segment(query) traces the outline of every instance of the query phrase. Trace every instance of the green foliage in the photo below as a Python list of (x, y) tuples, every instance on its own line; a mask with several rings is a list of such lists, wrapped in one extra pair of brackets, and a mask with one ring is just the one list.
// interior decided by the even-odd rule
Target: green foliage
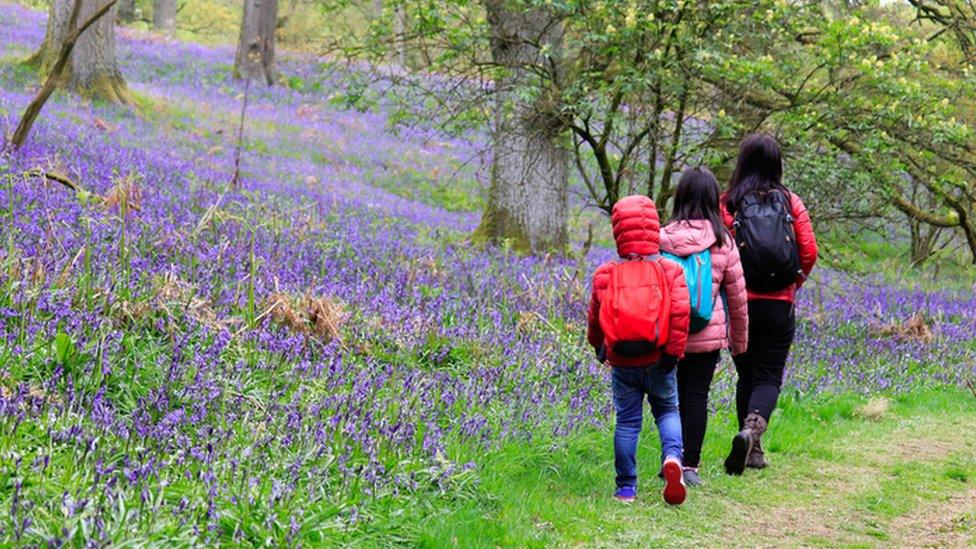
[(364, 112), (376, 107), (377, 103), (377, 99), (375, 95), (372, 91), (368, 80), (365, 76), (358, 78), (352, 78), (347, 86), (333, 94), (330, 101), (334, 106), (345, 109), (355, 110), (359, 112)]
[(58, 332), (53, 341), (53, 348), (55, 361), (70, 372), (78, 361), (79, 354), (70, 335), (63, 332)]
[[(510, 91), (509, 99), (531, 107), (571, 132), (582, 193), (606, 212), (620, 196), (638, 191), (665, 205), (672, 194), (674, 177), (687, 165), (707, 164), (723, 179), (729, 176), (737, 142), (744, 134), (758, 130), (773, 133), (783, 144), (787, 158), (787, 183), (805, 197), (819, 225), (848, 229), (853, 221), (943, 227), (962, 241), (976, 260), (976, 134), (972, 129), (976, 76), (959, 33), (939, 33), (932, 23), (913, 23), (914, 12), (901, 4), (719, 0), (706, 2), (645, 0), (512, 0), (493, 2), (399, 0), (383, 7), (385, 17), (373, 19), (364, 35), (346, 40), (344, 53), (383, 64), (401, 62), (445, 77), (393, 70), (388, 79), (405, 93), (395, 93), (393, 122), (435, 121), (446, 131), (460, 133), (489, 122), (488, 96)], [(557, 47), (542, 43), (537, 57), (515, 67), (501, 63), (491, 48), (493, 39), (504, 40), (504, 25), (487, 17), (494, 5), (499, 13), (543, 13), (564, 30)], [(930, 253), (917, 230), (913, 232), (913, 262), (925, 261)], [(363, 109), (358, 92), (351, 94), (348, 105)]]
[(970, 288), (976, 275), (976, 270), (962, 251), (962, 244), (956, 244), (933, 252), (930, 261), (905, 267), (910, 263), (911, 249), (906, 227), (882, 227), (878, 229), (852, 231), (848, 228), (835, 226), (817, 235), (820, 246), (820, 264), (856, 276), (868, 276), (879, 275), (885, 280), (895, 284), (914, 283), (933, 290), (955, 288), (962, 290)]
[[(966, 219), (971, 219), (974, 193), (971, 162), (976, 135), (964, 119), (971, 109), (963, 99), (975, 93), (971, 67), (946, 57), (947, 43), (928, 40), (928, 28), (908, 25), (908, 15), (896, 6), (855, 9), (790, 11), (780, 16), (774, 13), (769, 23), (780, 29), (758, 39), (753, 36), (730, 41), (721, 54), (721, 69), (705, 76), (728, 92), (729, 109), (744, 102), (749, 113), (777, 132), (797, 170), (792, 170), (791, 183), (816, 200), (808, 200), (817, 217), (835, 219), (867, 217), (891, 222), (890, 212), (899, 211), (915, 222), (960, 228), (968, 241), (971, 253), (976, 259), (976, 233)], [(779, 34), (790, 39), (784, 42), (766, 38)]]

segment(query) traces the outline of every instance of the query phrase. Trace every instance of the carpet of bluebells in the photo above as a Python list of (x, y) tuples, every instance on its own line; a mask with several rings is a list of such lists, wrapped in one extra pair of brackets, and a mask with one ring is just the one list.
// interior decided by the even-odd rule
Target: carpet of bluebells
[[(613, 251), (596, 248), (584, 258), (522, 257), (503, 249), (476, 249), (466, 240), (477, 224), (480, 192), (476, 145), (421, 129), (391, 130), (385, 112), (346, 110), (332, 100), (344, 82), (333, 67), (287, 55), (280, 67), (291, 85), (250, 89), (241, 185), (229, 187), (243, 87), (229, 78), (232, 49), (205, 47), (123, 32), (119, 44), (123, 73), (140, 104), (124, 109), (61, 94), (48, 105), (24, 149), (0, 160), (0, 545), (106, 544), (126, 540), (196, 544), (212, 542), (315, 544), (368, 532), (371, 517), (380, 507), (422, 505), (439, 497), (477, 496), (479, 458), (507, 444), (544, 444), (557, 451), (568, 436), (611, 425), (606, 371), (593, 360), (582, 337), (589, 272)], [(831, 391), (907, 391), (925, 384), (960, 383), (976, 374), (976, 299), (972, 290), (929, 292), (821, 271), (800, 296), (798, 340), (789, 364), (789, 391), (802, 395)], [(16, 64), (43, 40), (44, 14), (0, 3), (0, 130), (9, 133), (37, 87), (36, 77)], [(85, 187), (79, 194), (30, 174), (36, 170), (63, 174)], [(715, 405), (724, 412), (734, 379), (726, 373), (717, 380)]]

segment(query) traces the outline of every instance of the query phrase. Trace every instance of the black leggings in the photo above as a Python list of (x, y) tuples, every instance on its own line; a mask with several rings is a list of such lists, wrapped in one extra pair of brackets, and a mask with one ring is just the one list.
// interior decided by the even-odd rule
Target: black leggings
[(736, 391), (737, 412), (740, 430), (744, 425), (744, 420), (749, 413), (757, 412), (768, 421), (776, 405), (783, 381), (785, 365), (795, 332), (795, 317), (794, 306), (791, 302), (771, 300), (756, 300), (748, 302), (749, 323), (747, 352), (734, 358), (738, 376)]
[(679, 404), (684, 446), (683, 464), (688, 467), (698, 467), (707, 424), (709, 391), (719, 358), (719, 350), (705, 353), (689, 353), (679, 362), (677, 373)]

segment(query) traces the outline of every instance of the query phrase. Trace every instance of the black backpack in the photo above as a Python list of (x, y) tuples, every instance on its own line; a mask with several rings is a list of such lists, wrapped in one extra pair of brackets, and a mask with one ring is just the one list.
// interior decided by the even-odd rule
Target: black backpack
[(786, 288), (795, 282), (801, 271), (801, 267), (789, 200), (784, 192), (774, 191), (767, 195), (767, 200), (760, 200), (756, 193), (750, 193), (744, 197), (735, 214), (734, 228), (735, 240), (738, 246), (748, 289), (761, 292), (775, 292)]

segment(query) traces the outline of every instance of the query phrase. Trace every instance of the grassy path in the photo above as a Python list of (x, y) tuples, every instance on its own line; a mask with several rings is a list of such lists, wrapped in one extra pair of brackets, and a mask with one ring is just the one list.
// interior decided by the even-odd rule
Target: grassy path
[(417, 527), (425, 544), (432, 546), (560, 545), (633, 546), (639, 545), (696, 546), (913, 546), (948, 547), (976, 545), (976, 399), (967, 392), (947, 388), (869, 403), (859, 397), (833, 397), (800, 404), (787, 401), (774, 418), (767, 443), (773, 467), (738, 478), (725, 477), (719, 467), (734, 427), (720, 415), (712, 422), (705, 450), (704, 487), (692, 491), (685, 506), (671, 509), (661, 502), (653, 469), (657, 447), (654, 432), (645, 428), (640, 457), (643, 490), (637, 503), (627, 506), (611, 500), (612, 464), (609, 432), (590, 432), (559, 448), (513, 446), (487, 458), (477, 496), (452, 501), (445, 513), (432, 515)]

